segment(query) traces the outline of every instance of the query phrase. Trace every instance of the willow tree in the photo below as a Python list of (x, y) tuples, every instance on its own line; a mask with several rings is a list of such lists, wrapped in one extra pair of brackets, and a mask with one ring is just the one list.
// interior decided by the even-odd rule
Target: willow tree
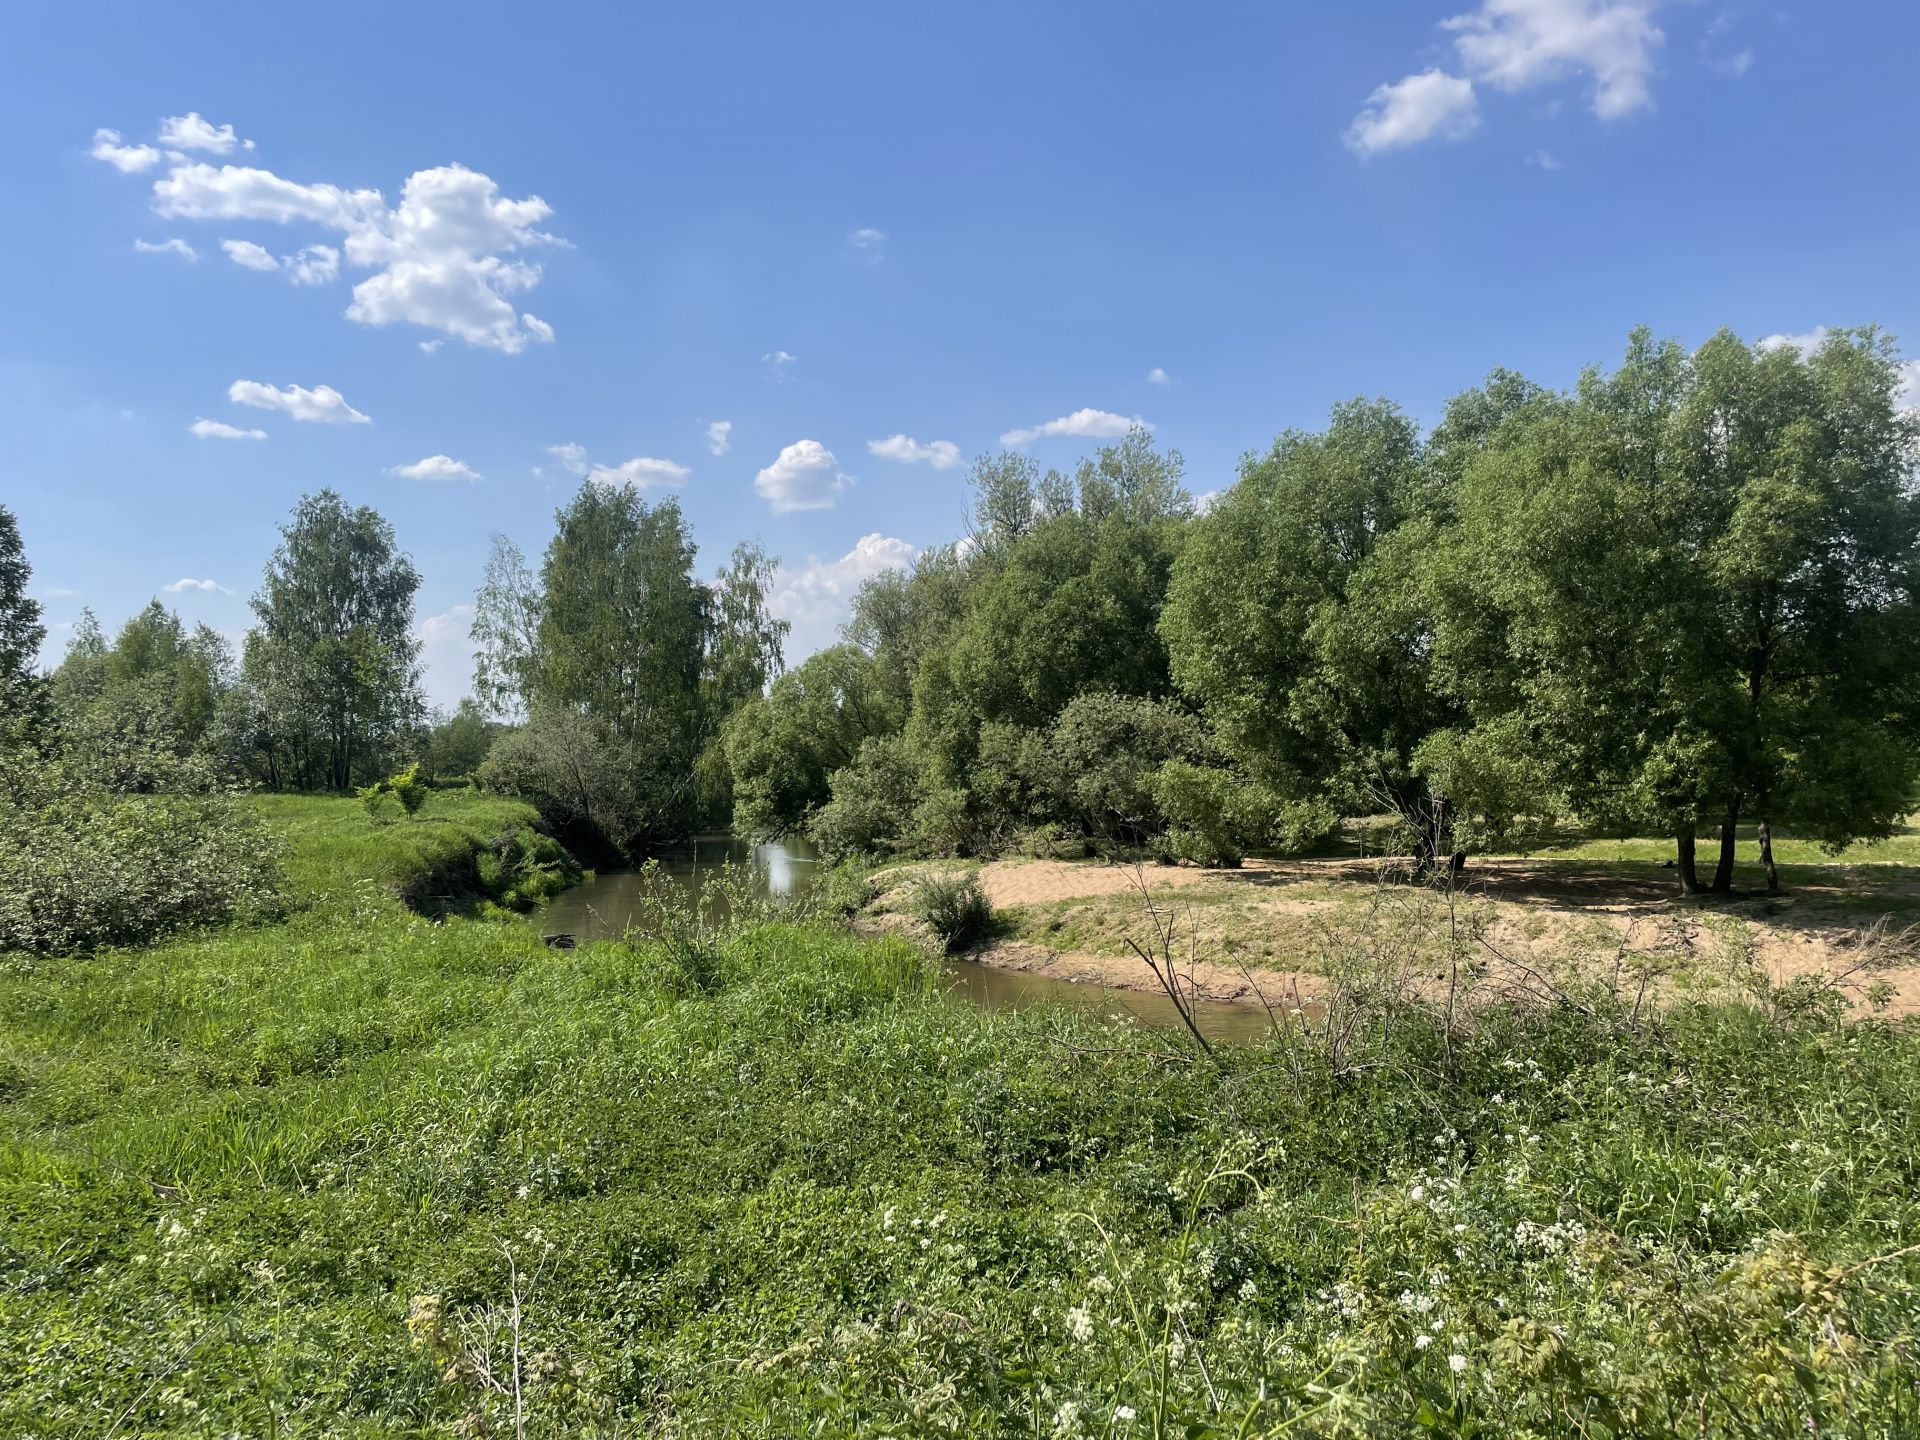
[(1326, 431), (1285, 433), (1266, 453), (1244, 459), (1237, 483), (1195, 525), (1174, 568), (1162, 626), (1174, 676), (1243, 765), (1281, 794), (1324, 801), (1343, 814), (1389, 810), (1402, 819), (1422, 865), (1431, 864), (1453, 834), (1446, 798), (1436, 793), (1420, 761), (1421, 745), (1456, 718), (1456, 707), (1435, 689), (1430, 672), (1429, 624), (1416, 572), (1439, 515), (1439, 499), (1415, 425), (1387, 401), (1355, 401), (1336, 407)]
[(1462, 701), (1480, 734), (1531, 747), (1584, 818), (1616, 829), (1654, 827), (1674, 836), (1681, 889), (1697, 891), (1696, 834), (1719, 827), (1720, 850), (1710, 889), (1730, 890), (1740, 824), (1756, 818), (1772, 887), (1771, 825), (1787, 821), (1832, 847), (1886, 832), (1906, 805), (1915, 773), (1916, 580), (1915, 422), (1895, 405), (1899, 376), (1891, 346), (1871, 331), (1837, 333), (1813, 355), (1748, 347), (1723, 333), (1692, 354), (1637, 332), (1619, 369), (1586, 373), (1573, 395), (1538, 404), (1489, 436), (1449, 491), (1455, 520), (1433, 560), (1435, 662), (1442, 686)]

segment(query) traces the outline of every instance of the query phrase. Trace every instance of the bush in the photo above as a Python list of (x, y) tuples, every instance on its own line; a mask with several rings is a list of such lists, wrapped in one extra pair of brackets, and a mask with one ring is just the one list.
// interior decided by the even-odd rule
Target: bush
[(910, 902), (911, 913), (930, 928), (941, 941), (946, 954), (954, 954), (970, 948), (986, 937), (993, 920), (993, 911), (974, 872), (931, 874), (916, 879)]
[(424, 805), (431, 786), (419, 776), (419, 765), (415, 764), (394, 775), (356, 790), (370, 818), (379, 823), (395, 804), (411, 820)]
[(65, 762), (15, 756), (0, 787), (0, 952), (69, 953), (144, 942), (185, 928), (266, 916), (280, 905), (280, 846), (257, 819), (226, 794), (119, 794), (94, 786)]
[(894, 849), (910, 831), (916, 807), (921, 801), (923, 786), (906, 741), (901, 736), (872, 737), (863, 742), (852, 764), (834, 772), (830, 780), (831, 799), (815, 813), (806, 826), (809, 836), (829, 858)]
[(684, 835), (694, 816), (695, 789), (685, 763), (675, 761), (670, 749), (620, 740), (586, 717), (557, 711), (537, 715), (523, 727), (496, 740), (478, 774), (486, 789), (519, 797), (534, 805), (547, 825), (576, 850), (615, 851), (631, 856), (642, 853), (650, 841)]

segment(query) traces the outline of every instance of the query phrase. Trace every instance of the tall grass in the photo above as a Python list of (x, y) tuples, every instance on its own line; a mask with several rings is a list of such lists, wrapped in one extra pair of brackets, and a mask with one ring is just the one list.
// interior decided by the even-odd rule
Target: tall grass
[(1682, 1006), (1645, 1025), (1595, 1007), (1494, 1008), (1451, 1039), (1415, 1010), (1361, 1030), (1337, 1067), (1305, 1041), (1280, 1039), (1199, 1064), (1178, 1038), (1055, 1012), (984, 1014), (946, 996), (924, 954), (902, 942), (760, 921), (716, 934), (697, 985), (667, 946), (644, 941), (550, 952), (530, 927), (416, 917), (378, 888), (351, 887), (281, 926), (0, 973), (0, 1434), (46, 1436), (512, 1434), (516, 1405), (528, 1435), (1909, 1435), (1920, 1432), (1910, 1350), (1918, 1328), (1920, 1038), (1895, 1023), (1841, 1024), (1816, 1006), (1786, 1024), (1744, 1007)]

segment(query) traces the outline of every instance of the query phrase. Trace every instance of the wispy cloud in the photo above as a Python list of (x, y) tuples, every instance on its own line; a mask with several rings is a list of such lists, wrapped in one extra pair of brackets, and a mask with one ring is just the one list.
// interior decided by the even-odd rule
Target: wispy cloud
[(706, 435), (709, 451), (717, 457), (726, 454), (731, 446), (730, 436), (732, 425), (731, 420), (718, 420), (707, 424)]
[(1358, 155), (1370, 155), (1432, 139), (1459, 140), (1473, 133), (1479, 126), (1478, 106), (1471, 82), (1434, 68), (1395, 83), (1378, 86), (1346, 133), (1346, 145)]
[(1001, 444), (1009, 446), (1019, 446), (1044, 437), (1069, 436), (1092, 438), (1112, 438), (1124, 435), (1133, 428), (1152, 429), (1152, 424), (1138, 416), (1128, 417), (1112, 412), (1087, 408), (1031, 427), (1010, 430), (1000, 435)]
[(200, 439), (250, 440), (262, 441), (268, 438), (266, 430), (237, 427), (221, 421), (199, 417), (188, 429), (191, 434)]
[(591, 460), (585, 447), (572, 441), (546, 447), (568, 472), (599, 484), (630, 487), (639, 490), (660, 486), (679, 486), (691, 476), (691, 468), (669, 460), (641, 455), (616, 464), (599, 463)]
[(133, 243), (133, 248), (136, 252), (150, 254), (172, 254), (177, 255), (189, 261), (196, 261), (199, 257), (197, 251), (185, 241), (178, 238), (169, 238), (158, 242), (151, 242), (137, 238)]
[(961, 462), (959, 447), (951, 441), (939, 440), (923, 444), (903, 434), (867, 442), (867, 451), (878, 457), (908, 464), (924, 462), (935, 470), (953, 469)]
[(102, 127), (95, 131), (90, 152), (92, 157), (113, 166), (123, 173), (137, 173), (153, 166), (162, 159), (162, 153), (156, 148), (143, 144), (125, 145), (120, 131)]
[(195, 592), (229, 594), (233, 593), (228, 588), (211, 579), (182, 578), (163, 586), (165, 592), (177, 594), (191, 591)]

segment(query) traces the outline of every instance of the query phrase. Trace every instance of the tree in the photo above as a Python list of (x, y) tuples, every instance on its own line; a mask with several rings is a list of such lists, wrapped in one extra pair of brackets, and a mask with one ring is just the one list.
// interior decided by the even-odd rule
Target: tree
[(1895, 408), (1898, 379), (1891, 347), (1871, 331), (1839, 333), (1811, 357), (1750, 349), (1724, 333), (1692, 355), (1638, 331), (1614, 374), (1586, 373), (1574, 395), (1528, 405), (1492, 431), (1451, 492), (1457, 519), (1434, 566), (1437, 670), (1471, 715), (1469, 733), (1531, 747), (1584, 818), (1618, 828), (1654, 826), (1674, 836), (1682, 892), (1697, 891), (1695, 833), (1717, 823), (1722, 845), (1711, 888), (1729, 890), (1742, 815), (1757, 814), (1772, 886), (1771, 823), (1792, 819), (1830, 845), (1885, 832), (1906, 804), (1914, 773), (1916, 503), (1913, 485), (1915, 423)]
[(428, 730), (424, 751), (423, 767), (428, 778), (437, 780), (449, 777), (470, 776), (479, 770), (492, 746), (508, 728), (489, 717), (484, 707), (469, 696), (461, 700), (452, 714), (436, 713)]
[(275, 743), (286, 748), (291, 767), (283, 773), (301, 788), (351, 789), (356, 775), (379, 771), (385, 751), (414, 724), (420, 712), (418, 642), (413, 633), (414, 599), (421, 581), (410, 560), (398, 551), (392, 526), (370, 507), (348, 507), (334, 490), (325, 490), (300, 501), (251, 603), (259, 624), (246, 649), (246, 667), (271, 715)]
[(769, 606), (777, 563), (760, 545), (743, 542), (735, 547), (712, 587), (711, 614), (704, 682), (710, 729), (714, 729), (744, 701), (762, 694), (768, 683), (781, 673), (785, 640), (791, 629), (791, 622), (772, 616)]
[(1162, 625), (1174, 677), (1252, 775), (1285, 797), (1322, 800), (1342, 813), (1388, 808), (1403, 819), (1423, 866), (1452, 844), (1453, 820), (1419, 761), (1420, 746), (1455, 716), (1429, 675), (1428, 623), (1416, 579), (1420, 555), (1439, 519), (1440, 500), (1413, 423), (1386, 401), (1353, 401), (1337, 407), (1324, 433), (1288, 432), (1265, 454), (1244, 460), (1238, 482), (1195, 525), (1174, 568)]
[(902, 719), (898, 708), (877, 681), (874, 662), (856, 646), (837, 645), (817, 653), (775, 680), (765, 697), (755, 697), (733, 713), (724, 724), (723, 739), (733, 783), (734, 826), (744, 833), (761, 838), (796, 833), (831, 795), (830, 776), (852, 763), (867, 738), (895, 733)]
[(0, 739), (27, 726), (37, 717), (41, 687), (37, 670), (38, 651), (45, 637), (40, 604), (26, 593), (31, 574), (15, 518), (5, 506), (0, 506)]
[(510, 720), (524, 719), (533, 681), (534, 659), (538, 644), (540, 617), (540, 592), (519, 548), (506, 535), (493, 534), (469, 634), (475, 650), (474, 690), (477, 701), (488, 714)]
[(1722, 893), (1731, 887), (1737, 831), (1744, 814), (1757, 818), (1770, 890), (1779, 889), (1770, 846), (1773, 821), (1785, 820), (1836, 847), (1858, 837), (1885, 835), (1907, 806), (1917, 771), (1913, 732), (1920, 588), (1920, 502), (1913, 485), (1920, 420), (1897, 409), (1901, 379), (1891, 344), (1870, 329), (1834, 333), (1809, 357), (1789, 347), (1757, 351), (1723, 331), (1694, 354), (1690, 392), (1678, 415), (1680, 469), (1698, 500), (1686, 547), (1710, 620), (1699, 635), (1702, 688), (1708, 692), (1726, 775), (1720, 853), (1711, 888)]

